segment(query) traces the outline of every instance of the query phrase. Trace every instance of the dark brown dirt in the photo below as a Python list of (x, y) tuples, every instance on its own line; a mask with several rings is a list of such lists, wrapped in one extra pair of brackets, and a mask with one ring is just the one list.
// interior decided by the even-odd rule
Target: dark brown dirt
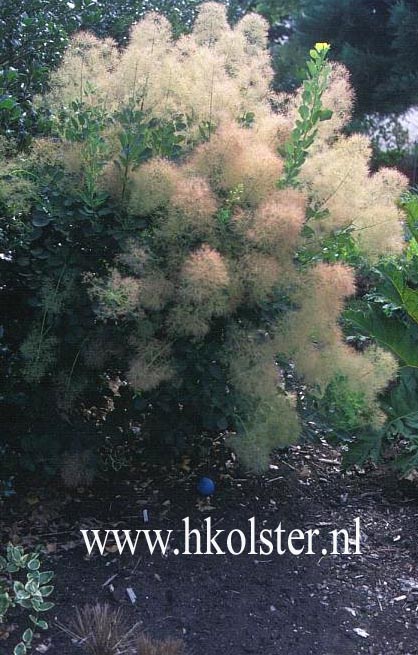
[[(261, 479), (240, 478), (233, 467), (220, 466), (211, 472), (218, 485), (209, 507), (196, 495), (196, 473), (144, 468), (140, 475), (110, 485), (99, 485), (93, 491), (70, 494), (57, 488), (25, 490), (1, 508), (0, 528), (4, 541), (11, 538), (29, 545), (40, 543), (45, 549), (46, 566), (56, 572), (55, 609), (51, 612), (52, 628), (36, 642), (43, 653), (73, 655), (83, 652), (55, 624), (67, 620), (76, 605), (106, 601), (123, 608), (130, 623), (140, 622), (144, 630), (157, 637), (169, 635), (184, 638), (190, 655), (246, 655), (357, 655), (363, 653), (378, 655), (418, 654), (418, 491), (412, 483), (398, 481), (393, 473), (376, 469), (366, 474), (341, 474), (337, 452), (325, 445), (319, 448), (299, 447), (275, 459), (268, 474)], [(255, 515), (259, 528), (277, 526), (280, 521), (286, 530), (320, 527), (322, 534), (315, 546), (316, 555), (218, 556), (151, 555), (142, 548), (135, 556), (114, 554), (111, 547), (105, 556), (87, 557), (79, 532), (80, 528), (142, 528), (183, 530), (182, 519), (188, 515), (196, 528), (210, 515), (217, 529), (239, 528), (248, 533), (248, 519)], [(322, 547), (329, 546), (328, 530), (347, 527), (352, 530), (355, 517), (361, 517), (361, 555), (321, 556)], [(17, 631), (12, 631), (8, 639), (0, 640), (0, 653), (10, 655)], [(138, 598), (132, 606), (125, 591), (130, 586)], [(144, 507), (149, 511), (150, 522), (145, 526), (142, 519)]]

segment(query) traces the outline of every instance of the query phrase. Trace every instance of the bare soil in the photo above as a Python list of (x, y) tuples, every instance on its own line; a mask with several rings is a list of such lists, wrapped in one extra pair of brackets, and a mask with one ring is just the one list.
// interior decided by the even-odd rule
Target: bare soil
[[(363, 653), (378, 655), (418, 654), (418, 489), (413, 483), (399, 480), (391, 470), (373, 469), (366, 473), (341, 473), (338, 451), (327, 446), (299, 446), (273, 458), (269, 473), (261, 478), (243, 477), (229, 462), (218, 460), (198, 469), (144, 466), (110, 484), (103, 481), (91, 489), (70, 493), (59, 486), (42, 487), (29, 484), (0, 508), (0, 535), (4, 543), (11, 539), (28, 546), (43, 545), (45, 566), (56, 571), (55, 609), (50, 613), (51, 630), (35, 640), (39, 652), (63, 655), (79, 655), (84, 651), (56, 626), (67, 621), (76, 606), (101, 601), (123, 608), (129, 623), (138, 622), (146, 632), (159, 638), (167, 635), (183, 638), (191, 655), (246, 655), (357, 655)], [(111, 546), (105, 555), (88, 557), (80, 533), (80, 528), (170, 529), (183, 532), (182, 519), (188, 515), (194, 528), (198, 528), (209, 515), (216, 528), (239, 528), (248, 533), (248, 519), (255, 516), (259, 527), (276, 527), (280, 521), (285, 530), (321, 528), (315, 555), (256, 556), (252, 555), (176, 556), (172, 549), (165, 558), (142, 549), (134, 556), (116, 554)], [(326, 529), (352, 527), (356, 516), (361, 518), (361, 555), (322, 555), (322, 547), (330, 547)], [(11, 655), (21, 619), (18, 613), (0, 636), (0, 654)], [(196, 478), (205, 472), (215, 479), (218, 491), (206, 503), (196, 493)], [(132, 588), (138, 600), (132, 604), (125, 589)], [(149, 524), (143, 522), (143, 509), (148, 510)]]

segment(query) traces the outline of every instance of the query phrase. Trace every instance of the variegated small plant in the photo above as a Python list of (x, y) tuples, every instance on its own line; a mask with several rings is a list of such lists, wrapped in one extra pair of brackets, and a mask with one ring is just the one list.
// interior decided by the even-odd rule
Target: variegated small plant
[(49, 584), (55, 575), (52, 571), (40, 572), (41, 565), (39, 553), (35, 551), (25, 553), (23, 547), (9, 544), (6, 550), (5, 556), (0, 556), (0, 623), (4, 622), (10, 609), (19, 606), (29, 612), (30, 627), (25, 628), (20, 641), (14, 648), (13, 655), (25, 655), (31, 648), (35, 628), (47, 630), (49, 625), (44, 619), (38, 618), (40, 614), (48, 611), (54, 607), (54, 603), (44, 600), (52, 594), (54, 587)]

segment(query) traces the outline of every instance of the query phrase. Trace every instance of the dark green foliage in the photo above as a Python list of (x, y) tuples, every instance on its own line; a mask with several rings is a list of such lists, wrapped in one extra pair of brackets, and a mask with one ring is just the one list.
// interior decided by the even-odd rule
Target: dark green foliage
[[(131, 25), (149, 11), (157, 11), (168, 17), (172, 25), (175, 36), (188, 31), (193, 23), (200, 0), (117, 0), (72, 0), (67, 2), (63, 0), (3, 0), (0, 5), (0, 132), (17, 138), (20, 145), (27, 146), (34, 131), (42, 131), (48, 128), (47, 117), (39, 115), (32, 102), (33, 96), (44, 91), (48, 82), (49, 71), (59, 64), (70, 35), (79, 30), (88, 30), (100, 37), (110, 36), (121, 45), (126, 43)], [(261, 2), (254, 0), (244, 3), (234, 0), (219, 0), (228, 5), (231, 20), (236, 20), (246, 13), (255, 11), (263, 14), (274, 27), (272, 34), (273, 40), (281, 35), (283, 31), (279, 23), (299, 8), (300, 0), (268, 0)]]
[[(345, 314), (346, 319), (356, 326), (360, 333), (368, 335), (393, 352), (400, 360), (405, 365), (416, 367), (418, 366), (418, 331), (413, 324), (409, 324), (406, 320), (400, 307), (395, 312), (388, 316), (383, 308), (369, 303), (367, 306), (360, 309), (348, 310)], [(389, 301), (386, 310), (391, 305)]]
[[(297, 69), (294, 65), (301, 47), (306, 49), (315, 41), (329, 41), (332, 45), (331, 58), (344, 63), (350, 71), (357, 99), (356, 110), (358, 114), (379, 112), (383, 113), (402, 112), (418, 101), (418, 74), (416, 68), (416, 54), (418, 47), (418, 7), (415, 0), (325, 0), (305, 0), (303, 12), (297, 20), (295, 28), (295, 33), (286, 49), (285, 62), (293, 59), (293, 78), (297, 80)], [(277, 63), (279, 84), (281, 79), (280, 52)], [(291, 75), (286, 81), (291, 84)]]
[(382, 401), (382, 408), (389, 419), (382, 430), (376, 433), (361, 434), (350, 447), (347, 459), (348, 463), (362, 463), (370, 458), (377, 461), (384, 451), (386, 446), (395, 439), (402, 438), (406, 444), (403, 454), (396, 458), (396, 465), (405, 474), (418, 466), (418, 271), (417, 240), (418, 232), (418, 197), (414, 194), (408, 194), (403, 203), (406, 213), (407, 225), (410, 239), (406, 255), (397, 261), (393, 260), (381, 263), (374, 271), (375, 279), (375, 288), (358, 307), (345, 312), (345, 318), (359, 333), (375, 340), (396, 355), (401, 365), (399, 380), (385, 395)]
[[(325, 237), (320, 240), (317, 239), (313, 230), (308, 221), (304, 228), (304, 232), (307, 239), (305, 248), (301, 249), (298, 254), (298, 258), (301, 263), (306, 265), (315, 262), (335, 263), (337, 261), (343, 261), (349, 265), (354, 266), (360, 269), (365, 263), (362, 258), (357, 245), (352, 236), (353, 229), (351, 226), (345, 229), (336, 231), (329, 236)], [(320, 218), (320, 212), (313, 212), (309, 220), (313, 221)]]
[(382, 263), (373, 271), (376, 279), (374, 292), (365, 297), (367, 301), (358, 308), (346, 312), (346, 318), (354, 324), (362, 333), (370, 336), (392, 351), (405, 366), (418, 367), (418, 241), (418, 196), (409, 193), (403, 203), (406, 212), (407, 225), (410, 238), (406, 255), (397, 261), (393, 259)]
[(235, 19), (249, 12), (255, 12), (264, 16), (269, 22), (273, 26), (277, 23), (297, 13), (300, 9), (303, 0), (249, 0), (245, 1), (237, 0), (230, 0), (229, 5), (230, 16)]
[(67, 42), (67, 34), (81, 26), (83, 20), (81, 14), (87, 11), (88, 6), (95, 6), (94, 2), (79, 0), (75, 3), (46, 0), (4, 0), (0, 6), (0, 129), (3, 133), (16, 135), (20, 143), (26, 144), (38, 118), (32, 104), (33, 95), (43, 91), (48, 75), (48, 70), (58, 64)]
[[(82, 428), (76, 443), (65, 427), (61, 427), (58, 436), (51, 430), (50, 420), (62, 421), (82, 393), (88, 405), (101, 406), (108, 392), (108, 376), (117, 375), (126, 367), (126, 350), (115, 348), (115, 343), (126, 340), (131, 330), (130, 323), (98, 325), (96, 314), (80, 274), (96, 276), (107, 274), (107, 264), (129, 239), (147, 231), (147, 220), (130, 222), (122, 203), (114, 207), (108, 193), (97, 185), (97, 174), (102, 171), (101, 150), (104, 146), (102, 134), (108, 123), (100, 113), (90, 108), (83, 102), (75, 102), (59, 118), (57, 129), (70, 142), (79, 142), (92, 156), (93, 167), (84, 171), (85, 182), (82, 188), (70, 191), (61, 166), (44, 164), (40, 167), (36, 159), (26, 161), (22, 181), (36, 179), (29, 224), (9, 219), (2, 235), (4, 249), (13, 253), (13, 257), (0, 260), (3, 289), (4, 324), (1, 333), (4, 343), (0, 397), (2, 412), (11, 427), (1, 440), (10, 447), (7, 472), (20, 466), (30, 471), (50, 475), (58, 471), (62, 456), (71, 442), (75, 450), (99, 444), (93, 432), (85, 436)], [(196, 360), (196, 350), (190, 343), (180, 342), (178, 347), (185, 384), (177, 389), (163, 384), (157, 399), (145, 394), (135, 397), (131, 391), (122, 394), (113, 419), (118, 425), (133, 418), (141, 421), (145, 432), (173, 449), (180, 450), (196, 435), (196, 429), (218, 431), (225, 429), (233, 411), (231, 396), (225, 395), (226, 379), (221, 367), (213, 363), (215, 343), (202, 344), (200, 358)], [(122, 126), (118, 134), (120, 148), (116, 164), (127, 185), (128, 173), (153, 156), (162, 156), (174, 160), (182, 153), (184, 118), (175, 116), (172, 123), (154, 119), (147, 113), (127, 107), (115, 116)], [(98, 340), (105, 349), (114, 344), (108, 352), (98, 353), (108, 371), (106, 378), (95, 364), (87, 363), (90, 345)], [(61, 408), (45, 410), (45, 399), (48, 395)], [(59, 357), (59, 378), (48, 373)], [(200, 408), (198, 418), (189, 403), (191, 396)], [(10, 189), (5, 175), (5, 211)], [(26, 371), (27, 383), (22, 385), (21, 370)], [(34, 331), (32, 339), (27, 340), (29, 324)], [(26, 338), (27, 348), (19, 350), (18, 345)], [(17, 450), (20, 454), (18, 460), (11, 454)], [(54, 346), (60, 341), (59, 352)]]
[[(157, 396), (153, 394), (144, 394), (136, 398), (133, 403), (144, 423), (144, 427), (154, 441), (177, 453), (193, 446), (198, 448), (202, 433), (215, 434), (227, 429), (233, 421), (235, 406), (235, 398), (227, 392), (228, 384), (225, 368), (216, 360), (219, 345), (214, 341), (207, 340), (199, 347), (199, 358), (196, 357), (196, 347), (186, 341), (180, 342), (176, 345), (176, 352), (183, 362), (179, 370), (183, 381), (176, 390), (171, 384), (162, 385)], [(223, 337), (223, 326), (219, 325), (219, 343)], [(166, 420), (170, 415), (170, 425)]]
[(32, 102), (34, 95), (42, 93), (47, 87), (49, 71), (58, 65), (71, 34), (78, 30), (89, 30), (100, 36), (110, 36), (121, 44), (125, 43), (131, 25), (148, 11), (160, 11), (170, 19), (177, 35), (189, 29), (201, 0), (178, 0), (174, 3), (170, 0), (76, 0), (67, 2), (63, 0), (3, 0), (0, 4), (0, 133), (15, 137), (22, 146), (28, 146), (32, 133), (47, 129), (47, 117), (39, 115)]
[(367, 423), (367, 407), (362, 393), (349, 387), (343, 377), (340, 377), (333, 380), (328, 387), (323, 397), (318, 404), (320, 412), (334, 429), (348, 433), (354, 433)]
[(405, 474), (418, 467), (418, 371), (415, 369), (407, 368), (401, 370), (399, 382), (385, 397), (383, 401), (383, 408), (388, 417), (388, 422), (384, 431), (384, 437), (387, 443), (400, 437), (405, 441), (405, 446), (404, 450), (396, 460), (396, 466)]
[(379, 462), (388, 449), (395, 444), (397, 448), (397, 454), (393, 464), (404, 475), (409, 473), (418, 467), (418, 373), (416, 369), (405, 368), (400, 371), (399, 381), (385, 395), (382, 401), (382, 408), (387, 416), (387, 422), (381, 430), (373, 432), (369, 431), (358, 434), (355, 440), (350, 442), (344, 460), (346, 466), (357, 465), (362, 465), (368, 461)]

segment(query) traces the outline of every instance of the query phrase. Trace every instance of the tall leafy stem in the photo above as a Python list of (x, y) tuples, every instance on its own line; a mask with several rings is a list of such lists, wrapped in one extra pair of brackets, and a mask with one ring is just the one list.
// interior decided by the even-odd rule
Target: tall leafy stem
[(107, 143), (103, 137), (103, 132), (110, 119), (105, 106), (101, 104), (96, 106), (88, 104), (88, 98), (96, 92), (90, 84), (81, 82), (80, 99), (72, 101), (68, 110), (61, 113), (58, 119), (58, 131), (60, 136), (69, 142), (81, 144), (81, 156), (83, 179), (83, 183), (79, 193), (79, 197), (88, 212), (96, 212), (107, 198), (107, 194), (98, 184), (100, 175), (106, 163), (109, 152)]
[(307, 63), (307, 69), (306, 78), (302, 86), (301, 103), (298, 109), (299, 116), (290, 138), (284, 149), (285, 162), (283, 176), (279, 183), (280, 188), (288, 186), (298, 186), (298, 175), (306, 159), (309, 149), (312, 145), (317, 135), (319, 122), (331, 119), (332, 111), (322, 107), (322, 97), (328, 85), (331, 67), (326, 58), (331, 47), (326, 43), (317, 43), (310, 52), (310, 58)]

